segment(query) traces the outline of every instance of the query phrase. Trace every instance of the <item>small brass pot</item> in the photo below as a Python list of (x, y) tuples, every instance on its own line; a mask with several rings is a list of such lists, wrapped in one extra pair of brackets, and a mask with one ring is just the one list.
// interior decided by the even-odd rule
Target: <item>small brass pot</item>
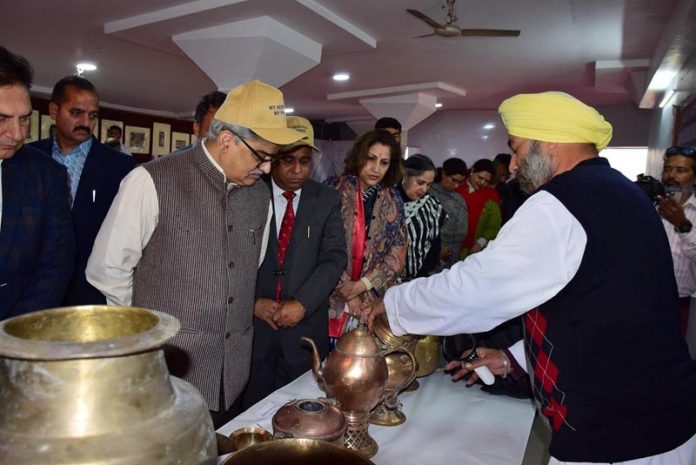
[(273, 433), (274, 439), (295, 438), (317, 439), (333, 443), (340, 446), (342, 444), (347, 425), (346, 420), (342, 412), (327, 399), (301, 399), (291, 401), (280, 408), (272, 417)]

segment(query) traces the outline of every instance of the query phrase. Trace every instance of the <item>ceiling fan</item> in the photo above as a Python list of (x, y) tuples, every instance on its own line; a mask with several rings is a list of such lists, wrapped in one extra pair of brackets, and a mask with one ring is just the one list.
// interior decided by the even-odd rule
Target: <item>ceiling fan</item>
[(424, 22), (433, 28), (433, 33), (417, 36), (419, 38), (437, 35), (445, 37), (468, 36), (495, 37), (516, 37), (520, 35), (520, 30), (484, 29), (463, 29), (454, 24), (457, 19), (454, 9), (455, 0), (446, 0), (446, 6), (448, 11), (445, 24), (441, 24), (419, 11), (412, 9), (407, 9), (406, 11)]

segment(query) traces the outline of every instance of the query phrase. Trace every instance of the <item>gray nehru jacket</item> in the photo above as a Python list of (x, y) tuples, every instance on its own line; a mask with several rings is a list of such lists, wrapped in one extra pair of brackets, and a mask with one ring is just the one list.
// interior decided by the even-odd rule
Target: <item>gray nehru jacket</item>
[[(189, 150), (165, 157), (144, 166), (153, 179), (159, 203), (159, 215), (157, 225), (133, 276), (133, 305), (158, 310), (174, 316), (180, 320), (182, 328), (165, 350), (170, 371), (194, 385), (202, 394), (210, 410), (227, 409), (243, 389), (248, 377), (253, 331), (252, 323), (255, 286), (264, 227), (267, 217), (270, 198), (269, 188), (261, 181), (250, 187), (228, 188), (223, 176), (208, 159), (198, 143)], [(221, 381), (224, 375), (224, 402), (220, 404)]]

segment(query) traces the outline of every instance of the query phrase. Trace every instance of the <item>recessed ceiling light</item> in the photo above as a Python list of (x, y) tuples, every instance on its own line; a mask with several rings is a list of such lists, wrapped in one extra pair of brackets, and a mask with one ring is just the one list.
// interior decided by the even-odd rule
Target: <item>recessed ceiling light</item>
[(435, 104), (435, 108), (442, 108), (443, 104), (439, 102)]
[(342, 73), (337, 73), (333, 75), (333, 80), (336, 81), (346, 81), (350, 79), (350, 74), (341, 72)]
[(97, 69), (97, 67), (95, 64), (87, 62), (81, 62), (83, 63), (78, 63), (76, 66), (79, 75), (81, 72), (88, 71), (93, 71)]
[(285, 114), (290, 114), (294, 113), (294, 108), (290, 107), (286, 107), (284, 110)]
[(489, 122), (483, 126), (483, 129), (487, 130), (491, 130), (491, 129), (495, 128), (495, 124)]
[(482, 134), (481, 139), (486, 140), (490, 137), (487, 135), (483, 135)]

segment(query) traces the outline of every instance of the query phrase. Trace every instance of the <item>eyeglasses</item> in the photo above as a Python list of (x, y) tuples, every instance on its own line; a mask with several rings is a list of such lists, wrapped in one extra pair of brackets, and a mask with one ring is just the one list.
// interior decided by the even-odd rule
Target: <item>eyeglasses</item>
[(269, 155), (263, 156), (259, 153), (246, 142), (245, 139), (240, 136), (231, 130), (230, 132), (234, 135), (249, 149), (252, 154), (258, 161), (257, 168), (260, 168), (263, 164), (268, 163), (273, 163), (277, 160), (275, 158)]
[(692, 157), (696, 156), (696, 149), (691, 147), (677, 146), (673, 146), (668, 148), (665, 152), (665, 156), (684, 155), (682, 156)]

